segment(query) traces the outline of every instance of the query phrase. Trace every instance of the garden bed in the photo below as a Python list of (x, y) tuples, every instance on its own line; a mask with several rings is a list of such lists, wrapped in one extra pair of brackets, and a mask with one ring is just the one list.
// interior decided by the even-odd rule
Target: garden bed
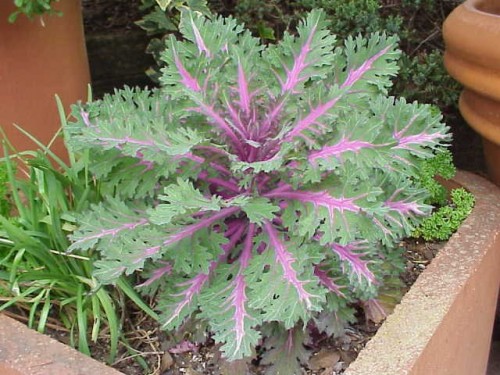
[[(345, 374), (362, 375), (374, 373), (421, 374), (458, 374), (485, 373), (500, 272), (500, 196), (497, 188), (483, 179), (460, 171), (456, 179), (477, 196), (474, 211), (418, 280), (359, 357), (349, 368)], [(163, 356), (162, 343), (163, 337), (152, 322), (132, 320), (136, 330), (130, 334), (137, 339), (131, 341), (138, 355), (148, 359), (152, 369), (164, 369), (163, 374), (218, 374), (222, 368), (201, 372), (199, 366), (207, 368), (217, 357), (208, 345), (196, 351)], [(19, 324), (14, 324), (17, 330), (15, 335), (4, 334), (0, 346), (0, 365), (27, 374), (56, 374), (56, 372), (34, 372), (27, 367), (33, 357), (47, 369), (65, 366), (67, 355), (52, 356), (49, 360), (42, 361), (47, 338), (30, 330), (19, 328)], [(426, 264), (435, 250), (424, 246), (411, 255), (417, 269)], [(117, 363), (116, 367), (125, 374), (130, 375), (142, 373), (132, 357)], [(319, 354), (329, 362), (329, 372), (338, 363), (336, 349), (331, 348), (330, 342), (326, 342), (325, 349)], [(21, 344), (26, 345), (24, 334), (37, 336), (40, 340), (36, 346), (18, 353), (12, 339)], [(357, 336), (361, 330), (372, 331), (372, 327), (361, 324), (350, 331), (351, 342), (364, 344), (365, 339)], [(350, 354), (339, 354), (342, 361), (347, 361)], [(318, 364), (322, 361), (316, 356), (309, 362)], [(322, 374), (327, 369), (322, 369), (308, 374)], [(85, 357), (71, 350), (72, 356)], [(70, 349), (64, 346), (55, 345), (65, 351)], [(129, 353), (120, 359), (134, 355)]]

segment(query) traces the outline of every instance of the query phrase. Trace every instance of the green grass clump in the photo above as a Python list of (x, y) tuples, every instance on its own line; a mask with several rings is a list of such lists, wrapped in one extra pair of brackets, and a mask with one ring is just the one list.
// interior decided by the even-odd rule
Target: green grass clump
[(8, 177), (7, 168), (5, 163), (0, 163), (0, 215), (7, 216), (10, 210), (10, 202), (8, 198)]
[(0, 311), (7, 310), (25, 319), (29, 327), (44, 333), (48, 326), (57, 326), (70, 332), (70, 344), (90, 356), (90, 343), (104, 337), (109, 343), (109, 363), (113, 362), (118, 350), (118, 344), (123, 338), (122, 328), (127, 310), (126, 301), (131, 300), (145, 312), (155, 317), (155, 313), (143, 302), (124, 277), (120, 278), (116, 286), (101, 286), (93, 276), (93, 262), (99, 258), (93, 251), (66, 253), (69, 245), (68, 236), (75, 228), (75, 217), (81, 212), (102, 199), (100, 183), (91, 177), (86, 167), (87, 159), (85, 155), (78, 157), (70, 153), (70, 163), (66, 164), (47, 148), (25, 133), (40, 146), (40, 150), (9, 154), (10, 147), (4, 142), (4, 157), (1, 161), (0, 177), (1, 181), (0, 202), (5, 202), (0, 215)]

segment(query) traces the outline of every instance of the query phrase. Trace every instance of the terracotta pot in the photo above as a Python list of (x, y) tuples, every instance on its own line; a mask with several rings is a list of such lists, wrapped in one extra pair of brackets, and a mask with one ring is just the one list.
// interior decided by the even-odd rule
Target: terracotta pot
[[(487, 363), (497, 294), (500, 281), (500, 189), (484, 179), (469, 173), (459, 172), (455, 180), (474, 194), (476, 198), (476, 204), (471, 214), (423, 273), (359, 356), (348, 368), (346, 375), (485, 375)], [(0, 374), (35, 374), (30, 369), (43, 367), (41, 374), (71, 375), (76, 373), (109, 375), (118, 373), (51, 339), (27, 328), (22, 324), (0, 315)], [(76, 372), (80, 367), (89, 371)]]
[(444, 57), (444, 64), (450, 75), (465, 86), (459, 102), (460, 111), (469, 125), (483, 137), (485, 157), (489, 175), (492, 181), (500, 186), (500, 20), (500, 5), (497, 0), (493, 1), (483, 0), (466, 0), (449, 15), (443, 26), (443, 33), (446, 49)]
[[(13, 1), (2, 0), (0, 6), (0, 123), (12, 143), (20, 150), (32, 149), (37, 147), (14, 127), (13, 123), (19, 125), (45, 144), (49, 142), (61, 126), (54, 96), (58, 94), (68, 111), (70, 104), (87, 97), (87, 86), (90, 82), (90, 76), (84, 37), (80, 0), (64, 0), (54, 3), (55, 8), (63, 12), (62, 17), (46, 15), (30, 20), (21, 15), (14, 24), (8, 23), (7, 17), (14, 9)], [(59, 155), (65, 155), (65, 149), (61, 138), (52, 149)], [(0, 155), (4, 154), (0, 147)]]

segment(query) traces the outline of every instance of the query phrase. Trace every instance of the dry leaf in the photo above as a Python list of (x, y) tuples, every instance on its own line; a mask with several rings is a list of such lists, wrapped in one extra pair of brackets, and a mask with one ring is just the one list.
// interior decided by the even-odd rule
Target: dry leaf
[(309, 360), (308, 367), (312, 370), (318, 370), (332, 367), (339, 361), (341, 357), (338, 351), (331, 349), (323, 349)]

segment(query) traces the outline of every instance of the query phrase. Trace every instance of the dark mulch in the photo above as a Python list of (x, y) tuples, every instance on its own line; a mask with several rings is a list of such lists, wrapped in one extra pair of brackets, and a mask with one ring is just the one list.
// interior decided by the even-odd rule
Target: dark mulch
[(85, 33), (98, 33), (129, 30), (138, 27), (133, 23), (138, 20), (143, 16), (140, 10), (141, 0), (129, 0), (125, 1), (121, 0), (82, 0)]

